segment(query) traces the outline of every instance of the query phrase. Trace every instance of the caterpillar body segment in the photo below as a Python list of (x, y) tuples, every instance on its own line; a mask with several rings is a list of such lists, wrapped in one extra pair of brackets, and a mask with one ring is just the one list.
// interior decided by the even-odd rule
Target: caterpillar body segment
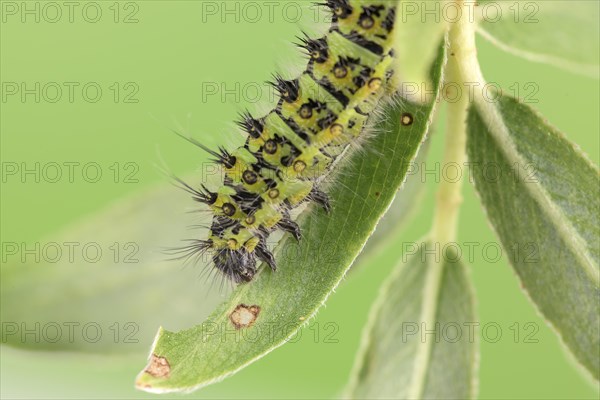
[(243, 146), (230, 152), (220, 148), (218, 152), (211, 152), (224, 171), (223, 185), (214, 192), (203, 186), (203, 190), (194, 193), (194, 199), (209, 206), (213, 215), (208, 237), (198, 241), (198, 251), (209, 251), (216, 268), (236, 283), (250, 281), (256, 273), (258, 261), (263, 261), (275, 270), (277, 265), (267, 245), (267, 239), (276, 229), (291, 233), (296, 239), (301, 240), (300, 227), (290, 218), (290, 211), (306, 202), (313, 201), (329, 212), (330, 206), (327, 196), (318, 186), (350, 143), (361, 137), (367, 123), (379, 101), (385, 94), (391, 81), (393, 60), (392, 42), (396, 2), (387, 0), (327, 0), (322, 4), (332, 11), (332, 24), (327, 34), (320, 38), (302, 37), (298, 45), (303, 48), (309, 58), (305, 72), (291, 81), (275, 75), (272, 84), (280, 96), (273, 110), (258, 118), (248, 113), (241, 114), (238, 124), (248, 136)]

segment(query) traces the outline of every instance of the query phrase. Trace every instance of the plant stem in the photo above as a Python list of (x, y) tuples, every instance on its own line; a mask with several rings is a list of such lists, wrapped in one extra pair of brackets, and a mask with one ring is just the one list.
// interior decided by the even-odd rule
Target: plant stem
[[(465, 7), (472, 7), (472, 3), (461, 0), (455, 0), (463, 12), (461, 19), (452, 25), (449, 34), (449, 55), (445, 71), (445, 80), (446, 99), (456, 99), (456, 101), (448, 102), (444, 160), (444, 170), (457, 169), (459, 177), (443, 177), (438, 189), (432, 229), (429, 238), (436, 251), (435, 258), (427, 256), (427, 271), (421, 316), (421, 320), (427, 330), (435, 326), (438, 300), (445, 262), (445, 255), (437, 252), (443, 251), (446, 245), (456, 241), (459, 213), (462, 202), (461, 192), (466, 163), (466, 119), (470, 101), (467, 89), (464, 71), (471, 71), (470, 60), (474, 59), (477, 67), (474, 33), (474, 20), (468, 17), (474, 15)], [(422, 398), (428, 366), (431, 358), (432, 340), (425, 341), (416, 357), (414, 377), (411, 386), (410, 398)]]
[(449, 55), (446, 67), (446, 99), (457, 99), (448, 103), (445, 148), (442, 170), (452, 171), (456, 168), (461, 175), (456, 179), (452, 176), (443, 177), (438, 189), (436, 206), (431, 234), (432, 240), (441, 247), (456, 240), (459, 214), (462, 198), (461, 193), (463, 178), (466, 173), (466, 123), (467, 113), (470, 101), (468, 87), (465, 83), (473, 77), (473, 71), (480, 71), (476, 58), (475, 37), (475, 22), (471, 20), (473, 3), (469, 1), (457, 0), (457, 4), (462, 8), (462, 18), (452, 25), (449, 34)]
[[(456, 0), (457, 5), (461, 7), (462, 13), (462, 18), (453, 25), (450, 31), (451, 58), (456, 62), (458, 83), (468, 83), (475, 86), (474, 97), (468, 100), (472, 101), (481, 98), (482, 88), (485, 83), (477, 57), (477, 52), (475, 40), (475, 34), (477, 26), (476, 7), (476, 0)], [(463, 90), (467, 87), (463, 87)]]

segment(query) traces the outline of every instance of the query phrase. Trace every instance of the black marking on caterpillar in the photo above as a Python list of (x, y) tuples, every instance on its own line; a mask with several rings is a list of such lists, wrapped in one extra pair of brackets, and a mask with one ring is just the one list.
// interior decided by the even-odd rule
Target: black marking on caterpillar
[(313, 202), (329, 213), (332, 207), (327, 195), (320, 187), (321, 181), (350, 143), (359, 138), (379, 100), (384, 96), (392, 76), (392, 35), (395, 17), (395, 3), (387, 0), (327, 0), (322, 4), (332, 11), (332, 24), (327, 34), (322, 38), (298, 37), (297, 46), (301, 47), (308, 57), (306, 69), (298, 78), (288, 80), (275, 74), (270, 82), (280, 97), (275, 108), (262, 117), (257, 117), (246, 111), (240, 114), (237, 124), (248, 135), (244, 145), (232, 151), (221, 147), (215, 152), (192, 138), (183, 137), (213, 156), (213, 161), (221, 165), (225, 175), (222, 186), (212, 192), (203, 185), (198, 190), (176, 178), (177, 185), (190, 193), (194, 200), (209, 207), (213, 215), (207, 239), (193, 239), (190, 245), (180, 249), (182, 257), (189, 258), (210, 251), (215, 267), (235, 283), (251, 281), (257, 271), (257, 260), (266, 263), (273, 271), (277, 268), (275, 260), (267, 245), (267, 240), (274, 231), (279, 230), (289, 233), (297, 240), (301, 240), (302, 235), (299, 225), (290, 217), (290, 211), (307, 202)]
[(384, 50), (380, 45), (367, 39), (359, 33), (353, 32), (352, 33), (343, 35), (344, 37), (358, 45), (378, 55), (383, 55)]

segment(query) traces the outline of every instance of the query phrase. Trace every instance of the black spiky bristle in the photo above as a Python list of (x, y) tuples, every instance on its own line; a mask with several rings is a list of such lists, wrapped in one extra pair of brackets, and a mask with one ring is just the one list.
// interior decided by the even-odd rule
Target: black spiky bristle
[(319, 3), (319, 5), (324, 6), (330, 9), (333, 15), (333, 22), (335, 22), (339, 19), (343, 19), (352, 13), (352, 7), (347, 0), (327, 0), (323, 3)]
[(297, 46), (305, 50), (308, 56), (313, 60), (318, 63), (322, 63), (328, 60), (328, 47), (327, 42), (325, 38), (314, 39), (310, 37), (305, 33), (303, 31), (304, 37), (297, 37), (300, 43), (296, 43)]
[(247, 111), (239, 114), (239, 119), (236, 124), (245, 132), (253, 138), (259, 138), (263, 132), (264, 126), (264, 122), (260, 119), (256, 119)]
[(273, 81), (269, 82), (277, 91), (281, 98), (286, 102), (291, 103), (297, 100), (299, 95), (299, 79), (289, 80), (285, 80), (279, 75), (273, 75)]

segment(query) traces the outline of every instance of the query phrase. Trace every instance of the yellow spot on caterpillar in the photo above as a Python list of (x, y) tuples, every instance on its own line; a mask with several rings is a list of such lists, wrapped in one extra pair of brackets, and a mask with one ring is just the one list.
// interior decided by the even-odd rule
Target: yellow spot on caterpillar
[(362, 18), (360, 22), (360, 26), (364, 29), (369, 29), (373, 27), (374, 25), (374, 21), (372, 17), (364, 17), (366, 18)]
[(170, 374), (170, 370), (171, 368), (169, 363), (165, 357), (157, 356), (156, 354), (152, 354), (151, 358), (148, 365), (144, 371), (154, 377), (161, 378), (168, 378)]
[(338, 66), (334, 68), (333, 72), (335, 77), (339, 79), (345, 78), (346, 77), (348, 72), (346, 67), (342, 66)]
[(306, 166), (306, 163), (300, 160), (298, 160), (294, 162), (293, 167), (294, 171), (299, 173), (305, 170)]
[(227, 243), (230, 249), (234, 250), (238, 244), (236, 239), (230, 238), (232, 239), (228, 239)]
[(280, 193), (278, 189), (272, 189), (268, 192), (268, 196), (272, 199), (276, 199), (279, 195)]
[(413, 122), (413, 116), (409, 113), (403, 113), (401, 117), (401, 121), (402, 125), (407, 126), (411, 125)]
[(344, 129), (343, 130), (343, 126), (339, 124), (334, 124), (330, 127), (330, 131), (333, 136), (338, 136), (342, 134)]
[(224, 205), (223, 203), (222, 209), (223, 213), (228, 216), (232, 216), (234, 215), (236, 210), (234, 206), (233, 205), (229, 203), (225, 203)]
[(304, 119), (308, 119), (312, 117), (312, 109), (309, 105), (305, 104), (300, 108), (299, 113), (300, 117)]
[(254, 216), (248, 216), (245, 220), (246, 224), (251, 225), (255, 223), (256, 219)]
[(247, 171), (244, 171), (243, 176), (244, 181), (249, 184), (253, 184), (257, 182), (258, 178), (257, 174), (254, 172), (249, 170), (245, 170)]
[(276, 153), (277, 149), (277, 143), (273, 140), (271, 139), (267, 141), (264, 146), (266, 153), (271, 154), (272, 154)]
[(259, 314), (261, 309), (258, 305), (254, 305), (250, 306), (243, 304), (239, 304), (228, 317), (236, 329), (247, 328), (251, 326), (256, 320)]
[(379, 78), (372, 78), (368, 83), (369, 88), (374, 91), (378, 90), (381, 86), (382, 84), (382, 80)]

